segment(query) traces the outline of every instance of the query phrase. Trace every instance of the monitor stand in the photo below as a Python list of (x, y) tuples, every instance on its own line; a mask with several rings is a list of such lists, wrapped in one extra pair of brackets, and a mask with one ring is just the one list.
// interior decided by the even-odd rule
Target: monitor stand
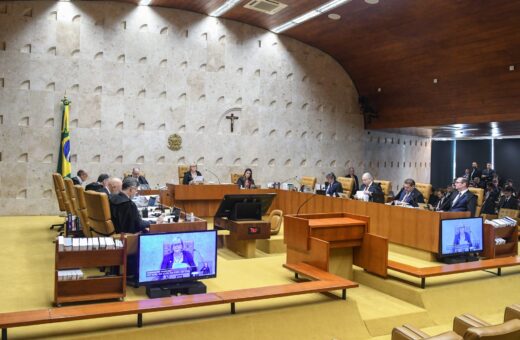
[(447, 264), (452, 264), (470, 262), (479, 261), (479, 258), (480, 257), (471, 255), (467, 254), (469, 255), (464, 255), (449, 257), (442, 258), (441, 261)]
[(190, 282), (185, 282), (166, 284), (154, 285), (146, 287), (146, 293), (149, 298), (157, 298), (166, 297), (179, 295), (183, 295), (204, 294), (207, 290), (205, 284), (199, 281), (188, 281)]

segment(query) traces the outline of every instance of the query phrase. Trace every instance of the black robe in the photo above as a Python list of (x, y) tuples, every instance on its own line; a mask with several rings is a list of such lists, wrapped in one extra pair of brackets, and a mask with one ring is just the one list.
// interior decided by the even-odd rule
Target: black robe
[(150, 222), (142, 220), (137, 207), (133, 201), (124, 193), (121, 192), (110, 196), (110, 207), (112, 220), (116, 233), (138, 233), (149, 227)]

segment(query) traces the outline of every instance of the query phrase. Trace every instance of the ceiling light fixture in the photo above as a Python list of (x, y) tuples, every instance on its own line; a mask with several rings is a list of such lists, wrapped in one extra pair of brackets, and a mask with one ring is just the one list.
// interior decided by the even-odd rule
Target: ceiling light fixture
[(374, 4), (378, 4), (379, 2), (379, 0), (365, 0), (366, 3), (369, 4), (373, 5)]
[(332, 0), (319, 7), (308, 12), (287, 22), (272, 29), (271, 31), (275, 33), (280, 33), (286, 30), (317, 16), (335, 8), (348, 2), (352, 0)]
[(218, 17), (222, 15), (237, 5), (241, 0), (228, 0), (222, 5), (214, 11), (208, 15), (215, 17)]
[(140, 6), (147, 6), (151, 4), (152, 0), (141, 0), (139, 3)]
[(335, 13), (332, 13), (328, 15), (328, 18), (332, 20), (338, 20), (342, 17), (340, 15)]
[(514, 65), (510, 65), (509, 67), (509, 71), (514, 71), (515, 70), (515, 66)]

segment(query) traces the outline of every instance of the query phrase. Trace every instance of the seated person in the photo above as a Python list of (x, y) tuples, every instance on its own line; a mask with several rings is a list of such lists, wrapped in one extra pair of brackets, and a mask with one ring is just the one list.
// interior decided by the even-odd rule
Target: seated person
[(359, 191), (363, 192), (367, 196), (369, 201), (374, 202), (384, 203), (384, 194), (381, 187), (379, 183), (375, 183), (372, 175), (367, 172), (362, 175), (362, 184)]
[(88, 179), (88, 175), (86, 171), (82, 170), (80, 170), (77, 172), (77, 176), (73, 177), (72, 180), (75, 186), (76, 185), (83, 185), (84, 182)]
[(458, 228), (458, 232), (455, 236), (454, 241), (454, 245), (466, 245), (470, 247), (472, 247), (472, 243), (470, 233), (466, 231), (464, 227), (460, 227)]
[(194, 183), (194, 179), (198, 176), (202, 176), (202, 175), (197, 169), (197, 164), (193, 163), (189, 165), (191, 166), (187, 172), (185, 172), (183, 179), (183, 184), (192, 184)]
[(116, 195), (120, 193), (122, 190), (122, 180), (119, 178), (115, 177), (111, 177), (108, 181), (108, 188), (110, 195), (116, 194)]
[(190, 272), (197, 271), (197, 267), (190, 252), (184, 250), (184, 245), (182, 239), (178, 237), (175, 237), (171, 245), (171, 253), (166, 254), (163, 258), (161, 269), (169, 269), (186, 268), (190, 268)]
[(404, 181), (403, 188), (399, 192), (393, 199), (392, 205), (410, 205), (414, 207), (418, 207), (418, 203), (424, 203), (424, 198), (422, 194), (415, 186), (415, 182), (413, 179), (409, 178)]
[(140, 169), (136, 167), (132, 169), (132, 171), (131, 176), (128, 177), (132, 177), (138, 180), (140, 190), (149, 190), (150, 188), (150, 186), (148, 182), (145, 177), (140, 175)]
[(328, 183), (325, 192), (326, 196), (331, 196), (338, 197), (340, 196), (338, 195), (343, 193), (343, 189), (341, 183), (336, 180), (336, 178), (335, 174), (331, 172), (325, 176)]
[(446, 211), (470, 211), (471, 215), (469, 216), (475, 216), (477, 198), (474, 194), (470, 192), (468, 188), (469, 184), (469, 180), (466, 178), (460, 177), (455, 180), (455, 187), (456, 191), (451, 194), (450, 199), (447, 205), (449, 207)]
[[(117, 194), (114, 194), (109, 197), (111, 215), (116, 233), (132, 233), (147, 232), (151, 222), (143, 220), (142, 219), (136, 205), (132, 200), (138, 191), (138, 180), (132, 177), (127, 177), (123, 182), (122, 187), (122, 191)], [(158, 217), (158, 223), (162, 223), (162, 219)]]
[(354, 196), (355, 194), (359, 189), (359, 183), (357, 175), (355, 175), (355, 170), (353, 167), (349, 167), (349, 171), (347, 175), (344, 177), (349, 178), (353, 178), (354, 180), (353, 189), (351, 195)]
[(255, 188), (255, 184), (254, 180), (252, 176), (252, 170), (249, 168), (247, 168), (242, 176), (238, 179), (236, 184), (241, 188), (249, 189), (253, 189)]
[(486, 186), (486, 190), (484, 200), (482, 206), (481, 213), (484, 214), (495, 214), (496, 212), (496, 202), (498, 198), (498, 191), (494, 185), (491, 181), (488, 181)]
[(513, 195), (513, 188), (509, 186), (506, 186), (502, 191), (503, 195), (500, 199), (498, 204), (498, 208), (499, 210), (503, 208), (508, 209), (513, 209), (517, 210), (518, 208), (518, 201)]
[(88, 184), (85, 188), (86, 191), (90, 190), (93, 191), (106, 193), (109, 196), (110, 192), (108, 188), (109, 176), (108, 174), (100, 174), (98, 177), (97, 182), (93, 182)]

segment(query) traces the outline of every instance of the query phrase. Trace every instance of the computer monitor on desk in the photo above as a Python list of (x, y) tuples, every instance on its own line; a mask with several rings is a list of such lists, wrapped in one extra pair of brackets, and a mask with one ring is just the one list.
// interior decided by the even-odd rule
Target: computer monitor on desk
[(231, 220), (261, 220), (262, 216), (266, 214), (276, 194), (274, 193), (269, 193), (267, 194), (251, 194), (225, 195), (215, 215), (215, 218), (221, 218), (225, 217)]

